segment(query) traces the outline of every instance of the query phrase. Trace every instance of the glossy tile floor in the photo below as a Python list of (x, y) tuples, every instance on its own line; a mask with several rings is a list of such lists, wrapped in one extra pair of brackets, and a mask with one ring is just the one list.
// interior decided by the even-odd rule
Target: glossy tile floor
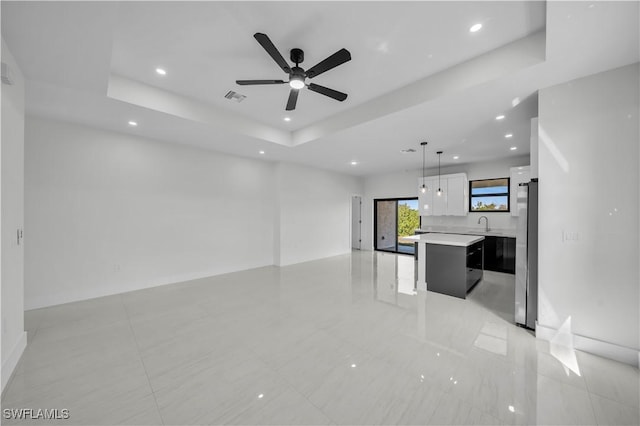
[[(638, 424), (638, 369), (578, 351), (570, 369), (551, 354), (547, 344), (537, 341), (529, 332), (513, 325), (513, 276), (488, 272), (466, 301), (428, 292), (413, 293), (413, 257), (356, 251), (347, 255), (282, 268), (270, 267), (27, 312), (26, 319), (30, 342), (2, 401), (2, 408), (67, 408), (71, 418), (50, 423), (71, 424), (413, 424)], [(32, 424), (48, 424), (42, 420), (33, 420)]]

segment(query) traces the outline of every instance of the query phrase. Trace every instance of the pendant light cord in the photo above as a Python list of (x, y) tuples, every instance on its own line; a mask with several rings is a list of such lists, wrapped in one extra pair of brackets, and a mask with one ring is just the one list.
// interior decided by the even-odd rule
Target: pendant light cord
[(423, 146), (423, 154), (422, 171), (423, 184), (424, 186), (425, 170), (425, 152), (426, 148), (427, 147)]
[(425, 186), (425, 165), (426, 145), (429, 143), (425, 141), (426, 142), (421, 142), (421, 144), (423, 148), (423, 153), (422, 172), (422, 188), (426, 187)]
[(441, 188), (441, 168), (440, 164), (441, 155), (443, 152), (444, 151), (439, 151), (437, 152), (438, 156), (438, 192), (442, 193)]

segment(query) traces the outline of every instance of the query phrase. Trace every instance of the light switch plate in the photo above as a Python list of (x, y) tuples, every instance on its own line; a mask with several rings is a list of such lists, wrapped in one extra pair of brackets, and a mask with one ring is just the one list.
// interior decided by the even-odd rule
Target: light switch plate
[(13, 81), (10, 68), (8, 64), (2, 61), (1, 66), (1, 79), (2, 83), (9, 85), (13, 85)]

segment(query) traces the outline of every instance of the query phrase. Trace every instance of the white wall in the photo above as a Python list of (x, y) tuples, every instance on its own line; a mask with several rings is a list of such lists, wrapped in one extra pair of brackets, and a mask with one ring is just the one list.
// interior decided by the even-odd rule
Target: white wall
[(24, 254), (22, 241), (18, 245), (17, 230), (23, 228), (24, 211), (24, 78), (14, 58), (2, 39), (1, 60), (9, 66), (14, 85), (1, 84), (1, 148), (0, 152), (1, 164), (1, 226), (0, 230), (1, 242), (1, 328), (2, 389), (4, 389), (26, 345), (26, 334), (24, 330), (23, 267)]
[(539, 106), (539, 180), (540, 205), (539, 224), (539, 336), (549, 339), (555, 330), (570, 317), (577, 347), (633, 363), (638, 362), (639, 334), (639, 212), (639, 81), (640, 77), (639, 66), (635, 64), (576, 80), (540, 91)]
[(26, 129), (26, 225), (30, 237), (25, 260), (25, 303), (27, 309), (52, 305), (267, 265), (287, 265), (351, 252), (351, 195), (363, 193), (361, 178), (296, 165), (253, 160), (157, 141), (29, 116)]
[(421, 171), (412, 170), (381, 175), (367, 176), (364, 180), (364, 195), (362, 201), (362, 250), (373, 250), (374, 222), (373, 218), (374, 212), (373, 200), (385, 198), (406, 198), (417, 197), (418, 193), (418, 188), (417, 184)]
[[(408, 171), (366, 177), (364, 181), (365, 191), (362, 214), (363, 218), (362, 236), (362, 248), (368, 250), (373, 250), (373, 200), (383, 198), (418, 197), (418, 180), (422, 175), (422, 170), (410, 170)], [(490, 162), (482, 162), (444, 167), (440, 170), (442, 174), (458, 173), (465, 172), (469, 180), (502, 177), (509, 177), (511, 167), (529, 165), (529, 156), (518, 156)], [(515, 229), (517, 220), (508, 213), (470, 213), (465, 217), (451, 216), (422, 217), (422, 226), (438, 225), (447, 226), (474, 227), (481, 228), (485, 226), (477, 224), (478, 218), (484, 214), (489, 217), (490, 228)], [(437, 175), (437, 168), (425, 170), (427, 176)]]
[(362, 193), (362, 180), (359, 178), (287, 163), (279, 163), (276, 167), (276, 183), (279, 214), (277, 244), (280, 249), (276, 264), (282, 266), (351, 252), (351, 196)]
[(248, 159), (69, 124), (28, 116), (26, 131), (26, 227), (28, 234), (25, 257), (25, 304), (28, 309), (128, 291), (136, 289), (273, 264), (274, 258), (274, 164)]

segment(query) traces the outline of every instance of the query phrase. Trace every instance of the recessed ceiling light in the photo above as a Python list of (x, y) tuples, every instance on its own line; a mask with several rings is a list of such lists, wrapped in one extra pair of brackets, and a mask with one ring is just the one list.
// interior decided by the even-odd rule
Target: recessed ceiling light
[(284, 117), (284, 118), (283, 120), (287, 122), (291, 121), (291, 118), (289, 117)]
[(264, 155), (265, 153), (265, 151), (261, 150), (260, 149), (259, 154)]
[(505, 134), (505, 138), (512, 138), (513, 134), (509, 133), (510, 134)]
[(505, 116), (503, 115), (498, 115), (497, 117), (496, 115), (496, 120), (501, 120), (505, 118)]
[(455, 155), (457, 156), (453, 156), (454, 161), (455, 160), (458, 160), (459, 158), (459, 156)]
[(166, 70), (165, 70), (161, 68), (156, 68), (156, 73), (160, 75), (164, 75), (163, 76), (167, 74)]
[(377, 50), (383, 53), (388, 53), (389, 51), (389, 42), (387, 41), (383, 41), (379, 43), (377, 47)]
[(513, 146), (509, 148), (511, 149), (510, 150), (514, 151), (517, 150), (517, 147)]
[(356, 161), (352, 161), (349, 163), (353, 166), (357, 165), (359, 163)]
[(132, 127), (135, 127), (139, 124), (135, 121), (128, 121), (128, 125)]
[(478, 31), (482, 28), (482, 24), (478, 23), (470, 27), (469, 31), (473, 33), (477, 32)]

